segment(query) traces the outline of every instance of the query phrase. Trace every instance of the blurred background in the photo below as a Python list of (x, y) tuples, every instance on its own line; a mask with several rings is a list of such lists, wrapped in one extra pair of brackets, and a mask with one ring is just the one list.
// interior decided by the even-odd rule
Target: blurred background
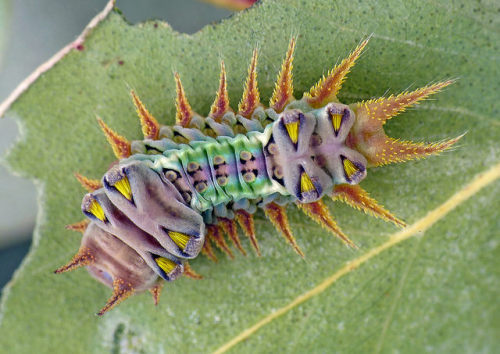
[[(9, 94), (25, 78), (60, 49), (75, 39), (93, 17), (105, 7), (108, 0), (0, 0), (0, 102), (6, 99)], [(7, 283), (29, 249), (37, 212), (36, 190), (32, 182), (13, 175), (4, 165), (0, 163), (0, 290)], [(194, 33), (206, 25), (230, 16), (232, 12), (195, 0), (117, 0), (116, 6), (121, 10), (128, 21), (135, 24), (149, 19), (160, 19), (169, 23), (175, 30), (185, 33)], [(19, 133), (17, 125), (13, 120), (2, 118), (0, 122), (0, 158), (3, 158), (6, 152), (18, 138)]]

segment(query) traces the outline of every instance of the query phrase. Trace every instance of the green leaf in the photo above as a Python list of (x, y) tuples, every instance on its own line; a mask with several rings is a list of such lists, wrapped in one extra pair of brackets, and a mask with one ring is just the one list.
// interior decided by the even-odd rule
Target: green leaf
[[(405, 139), (436, 141), (468, 132), (458, 147), (437, 157), (370, 170), (362, 187), (411, 225), (459, 191), (479, 173), (500, 162), (500, 129), (498, 106), (498, 7), (494, 2), (444, 1), (388, 1), (384, 6), (375, 1), (290, 0), (265, 2), (191, 36), (178, 34), (158, 20), (132, 26), (114, 11), (89, 34), (82, 51), (74, 50), (41, 77), (12, 106), (7, 115), (19, 119), (25, 134), (8, 157), (9, 164), (17, 171), (38, 181), (41, 212), (29, 255), (3, 294), (0, 346), (10, 352), (212, 352), (270, 314), (310, 290), (347, 264), (388, 241), (397, 228), (336, 202), (328, 204), (340, 226), (361, 248), (357, 251), (349, 250), (294, 208), (289, 208), (290, 223), (307, 260), (298, 257), (259, 211), (256, 226), (263, 256), (239, 256), (232, 262), (219, 252), (217, 265), (200, 256), (191, 265), (206, 278), (200, 281), (184, 279), (166, 285), (159, 306), (154, 308), (149, 293), (133, 297), (100, 319), (95, 314), (111, 293), (82, 270), (56, 276), (51, 272), (72, 257), (80, 244), (80, 236), (64, 229), (64, 225), (81, 220), (80, 201), (84, 193), (72, 175), (75, 170), (91, 178), (100, 178), (114, 158), (96, 122), (95, 115), (102, 117), (113, 129), (133, 140), (142, 136), (128, 92), (133, 87), (160, 122), (174, 122), (174, 69), (180, 73), (193, 109), (207, 113), (217, 87), (219, 59), (224, 58), (229, 77), (229, 88), (233, 106), (238, 102), (253, 47), (260, 46), (259, 83), (262, 98), (269, 98), (291, 34), (299, 34), (294, 66), (295, 91), (297, 97), (371, 32), (374, 36), (343, 87), (340, 98), (347, 103), (417, 87), (446, 78), (460, 78), (456, 84), (386, 124), (389, 135)], [(500, 185), (497, 181), (472, 196), (422, 234), (382, 251), (307, 301), (276, 318), (235, 347), (235, 351), (248, 352), (493, 352), (498, 345), (499, 311), (498, 303), (499, 277), (498, 204)], [(250, 251), (248, 239), (243, 246)]]

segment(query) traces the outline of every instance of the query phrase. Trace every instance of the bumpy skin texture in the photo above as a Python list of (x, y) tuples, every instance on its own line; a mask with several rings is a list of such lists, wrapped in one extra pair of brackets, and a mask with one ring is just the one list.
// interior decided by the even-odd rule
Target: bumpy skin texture
[(298, 254), (304, 256), (296, 242), (288, 224), (284, 206), (293, 203), (312, 219), (319, 223), (349, 246), (356, 247), (331, 218), (322, 199), (326, 194), (346, 202), (356, 208), (402, 226), (403, 222), (379, 205), (358, 185), (366, 176), (368, 167), (407, 160), (441, 152), (456, 142), (461, 137), (434, 144), (402, 142), (387, 137), (383, 129), (386, 120), (451, 83), (447, 81), (395, 96), (362, 102), (348, 106), (338, 102), (336, 95), (344, 79), (368, 41), (362, 42), (350, 55), (324, 77), (300, 100), (294, 99), (291, 72), (295, 42), (292, 38), (268, 109), (261, 104), (256, 80), (257, 50), (253, 54), (243, 96), (236, 114), (231, 110), (227, 93), (225, 66), (221, 63), (220, 87), (209, 116), (204, 118), (193, 112), (186, 98), (179, 76), (175, 74), (177, 89), (177, 124), (171, 127), (159, 125), (133, 91), (132, 97), (141, 121), (145, 139), (131, 143), (98, 120), (119, 161), (104, 176), (101, 182), (75, 175), (89, 192), (83, 199), (82, 210), (89, 220), (67, 227), (84, 233), (80, 250), (70, 262), (55, 271), (60, 273), (85, 265), (92, 276), (113, 289), (113, 295), (99, 314), (101, 315), (135, 292), (150, 289), (157, 304), (161, 286), (159, 279), (171, 281), (183, 274), (198, 278), (186, 262), (202, 253), (216, 261), (211, 242), (232, 258), (232, 253), (220, 231), (226, 233), (236, 248), (245, 254), (236, 229), (237, 220), (259, 256), (260, 252), (254, 229), (252, 215), (260, 207)]
[[(239, 207), (245, 199), (255, 201), (259, 199), (258, 206), (263, 206), (280, 197), (290, 202), (297, 200), (304, 203), (316, 201), (330, 191), (334, 184), (346, 183), (357, 184), (366, 176), (366, 159), (354, 150), (346, 146), (345, 141), (355, 115), (346, 105), (332, 103), (324, 107), (305, 113), (298, 109), (285, 110), (279, 114), (269, 108), (267, 119), (275, 116), (275, 121), (260, 132), (254, 132), (234, 137), (222, 137), (186, 144), (179, 144), (158, 154), (152, 155), (136, 154), (121, 162), (120, 166), (126, 166), (133, 161), (138, 161), (174, 183), (184, 196), (184, 201), (200, 213), (204, 212), (206, 222), (230, 215), (227, 206), (234, 210), (247, 209)], [(350, 159), (359, 171), (349, 178), (344, 171), (341, 159)], [(330, 116), (332, 111), (342, 115), (340, 129), (335, 133), (333, 129)], [(301, 190), (301, 176), (305, 172), (312, 182), (315, 189), (306, 191)], [(296, 124), (296, 140), (292, 140), (286, 126)], [(184, 129), (183, 133), (188, 136), (193, 136), (198, 129)]]

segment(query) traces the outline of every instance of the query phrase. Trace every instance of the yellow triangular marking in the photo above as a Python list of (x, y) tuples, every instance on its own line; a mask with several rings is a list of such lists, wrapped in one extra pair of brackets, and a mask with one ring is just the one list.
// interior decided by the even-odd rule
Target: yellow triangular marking
[(163, 257), (159, 257), (155, 259), (155, 261), (162, 270), (167, 274), (168, 274), (171, 272), (176, 268), (177, 264), (171, 260)]
[(348, 159), (344, 159), (343, 162), (345, 172), (348, 177), (349, 178), (357, 172), (358, 172), (358, 168), (349, 160)]
[(102, 208), (99, 203), (95, 200), (92, 200), (91, 205), (90, 203), (89, 209), (88, 211), (100, 220), (103, 221), (107, 220), (106, 219), (104, 212)]
[(128, 179), (125, 175), (121, 180), (117, 181), (114, 186), (124, 197), (130, 201), (132, 197), (131, 187)]
[(313, 183), (309, 176), (304, 172), (301, 175), (301, 181), (300, 179), (301, 188), (301, 192), (309, 192), (315, 190), (314, 184)]
[(340, 131), (340, 127), (342, 120), (342, 114), (332, 114), (331, 119), (332, 119), (332, 123), (335, 133), (338, 133), (339, 129)]
[(289, 136), (291, 140), (294, 144), (297, 143), (298, 139), (298, 135), (299, 121), (295, 121), (297, 122), (287, 123), (285, 123), (285, 126), (287, 130)]
[(179, 232), (170, 231), (168, 233), (170, 237), (174, 242), (178, 246), (183, 250), (184, 250), (190, 238), (191, 237), (187, 235)]

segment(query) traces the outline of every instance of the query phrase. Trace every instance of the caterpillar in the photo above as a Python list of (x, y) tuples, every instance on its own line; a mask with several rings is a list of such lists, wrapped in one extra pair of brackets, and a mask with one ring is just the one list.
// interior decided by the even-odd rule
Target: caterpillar
[(113, 294), (97, 315), (102, 315), (132, 294), (150, 290), (157, 305), (164, 281), (173, 281), (182, 275), (201, 278), (187, 263), (201, 253), (217, 262), (213, 244), (230, 257), (234, 257), (224, 235), (245, 255), (237, 229), (238, 223), (257, 254), (261, 254), (254, 227), (253, 215), (259, 207), (278, 231), (300, 256), (304, 256), (290, 229), (285, 208), (289, 204), (294, 204), (309, 217), (332, 233), (349, 247), (357, 247), (331, 217), (322, 198), (327, 196), (401, 227), (406, 224), (370, 197), (359, 184), (366, 176), (368, 168), (425, 157), (449, 149), (462, 136), (431, 144), (418, 143), (389, 138), (384, 131), (386, 121), (451, 84), (454, 80), (448, 80), (396, 95), (363, 101), (348, 105), (341, 103), (336, 97), (347, 75), (367, 44), (369, 37), (361, 42), (350, 55), (326, 74), (299, 100), (294, 99), (292, 71), (296, 39), (292, 36), (278, 76), (268, 108), (261, 104), (257, 81), (258, 49), (253, 51), (242, 98), (236, 112), (231, 109), (228, 96), (225, 65), (221, 60), (220, 84), (213, 104), (206, 118), (193, 111), (188, 101), (178, 73), (174, 73), (176, 88), (176, 123), (172, 126), (161, 125), (149, 112), (133, 90), (131, 96), (140, 120), (144, 139), (131, 142), (109, 128), (101, 118), (97, 119), (118, 160), (104, 175), (101, 180), (93, 180), (76, 173), (76, 177), (89, 193), (84, 196), (81, 208), (87, 219), (66, 227), (84, 233), (79, 250), (69, 262), (54, 272), (61, 273), (86, 266), (90, 275), (113, 290)]

